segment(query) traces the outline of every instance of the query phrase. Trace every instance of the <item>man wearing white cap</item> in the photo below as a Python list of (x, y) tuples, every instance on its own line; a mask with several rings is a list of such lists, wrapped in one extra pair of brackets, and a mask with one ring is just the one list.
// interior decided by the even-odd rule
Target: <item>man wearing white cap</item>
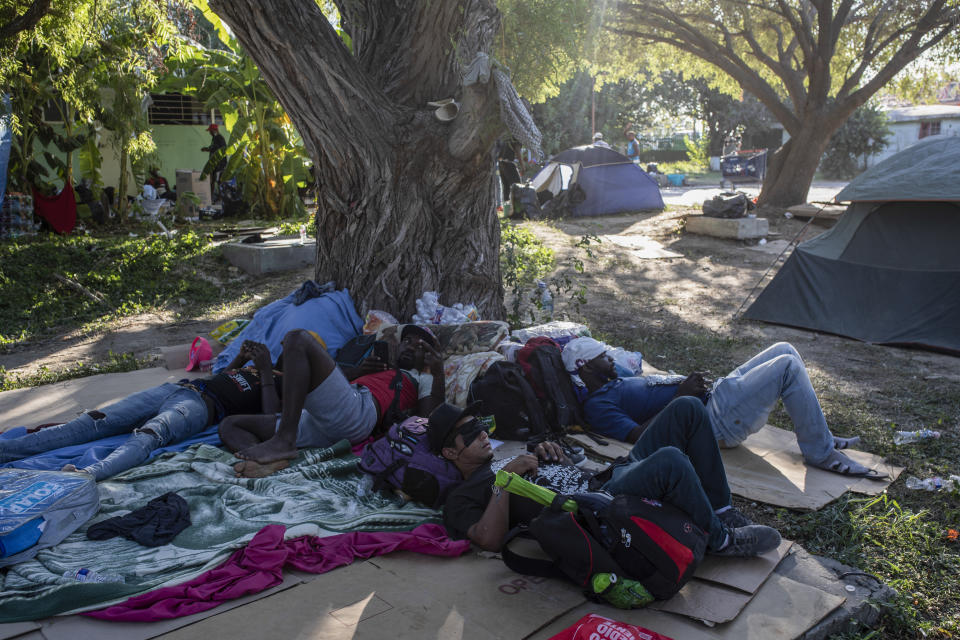
[(875, 472), (853, 461), (839, 450), (858, 444), (860, 437), (840, 438), (831, 434), (802, 360), (796, 350), (788, 343), (777, 343), (738, 367), (727, 376), (716, 381), (709, 390), (702, 374), (694, 373), (687, 377), (671, 376), (618, 377), (606, 346), (592, 338), (580, 337), (568, 343), (562, 354), (565, 369), (589, 392), (584, 404), (585, 414), (592, 427), (601, 434), (629, 442), (635, 442), (651, 419), (675, 397), (696, 396), (705, 403), (714, 434), (722, 448), (735, 447), (762, 427), (780, 399), (794, 424), (799, 446), (807, 464), (845, 475), (867, 477), (882, 477)]
[(609, 144), (603, 140), (603, 134), (600, 132), (596, 132), (593, 137), (593, 145), (599, 147), (610, 148)]

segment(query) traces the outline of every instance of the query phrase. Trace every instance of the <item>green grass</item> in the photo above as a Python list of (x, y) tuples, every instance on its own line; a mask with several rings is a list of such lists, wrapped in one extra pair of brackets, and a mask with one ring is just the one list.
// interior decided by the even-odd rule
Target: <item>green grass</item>
[[(885, 457), (892, 463), (907, 469), (883, 495), (867, 498), (849, 493), (815, 513), (801, 513), (757, 504), (735, 497), (735, 503), (757, 522), (777, 528), (785, 538), (794, 540), (813, 554), (825, 556), (874, 575), (898, 592), (892, 602), (874, 604), (883, 614), (875, 629), (852, 629), (833, 638), (839, 640), (930, 638), (960, 638), (960, 540), (950, 540), (949, 530), (960, 530), (960, 493), (906, 490), (905, 479), (910, 475), (921, 477), (960, 475), (960, 393), (955, 382), (944, 379), (924, 380), (906, 374), (888, 379), (875, 391), (856, 385), (842, 385), (826, 375), (811, 374), (829, 425), (840, 435), (861, 435), (864, 449)], [(684, 325), (666, 329), (647, 325), (643, 318), (635, 318), (639, 326), (631, 330), (592, 331), (598, 339), (643, 353), (645, 360), (655, 366), (685, 374), (695, 370), (706, 371), (714, 378), (727, 372), (733, 354), (753, 354), (763, 346), (748, 339), (733, 338)], [(900, 446), (893, 444), (893, 431), (931, 428), (943, 432), (942, 438)], [(792, 424), (782, 405), (771, 414), (769, 423), (792, 431)]]
[(150, 359), (137, 359), (133, 353), (118, 354), (111, 352), (106, 360), (98, 363), (89, 363), (77, 362), (74, 366), (54, 371), (43, 365), (36, 374), (23, 376), (19, 375), (11, 375), (0, 366), (0, 391), (39, 386), (87, 376), (105, 373), (115, 373), (131, 371), (141, 369), (150, 363)]
[[(198, 275), (198, 269), (218, 256), (219, 250), (211, 246), (207, 235), (188, 230), (169, 239), (162, 235), (148, 235), (141, 229), (139, 235), (131, 238), (127, 233), (96, 236), (63, 236), (47, 234), (0, 243), (0, 347), (18, 344), (49, 333), (77, 328), (87, 323), (137, 314), (171, 304), (205, 305), (219, 298), (220, 288)], [(88, 295), (58, 279), (54, 273), (77, 283), (93, 294)]]

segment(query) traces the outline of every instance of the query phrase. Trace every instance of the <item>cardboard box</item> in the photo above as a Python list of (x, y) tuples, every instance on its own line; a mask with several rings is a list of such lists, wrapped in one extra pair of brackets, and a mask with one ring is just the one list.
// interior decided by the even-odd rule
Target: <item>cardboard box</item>
[(178, 196), (186, 192), (192, 192), (200, 198), (200, 207), (208, 207), (212, 205), (211, 189), (209, 177), (205, 179), (201, 179), (201, 171), (186, 169), (176, 169), (176, 189)]
[(689, 215), (686, 222), (686, 232), (717, 237), (739, 239), (762, 238), (768, 234), (768, 220), (764, 218), (718, 218), (701, 215)]

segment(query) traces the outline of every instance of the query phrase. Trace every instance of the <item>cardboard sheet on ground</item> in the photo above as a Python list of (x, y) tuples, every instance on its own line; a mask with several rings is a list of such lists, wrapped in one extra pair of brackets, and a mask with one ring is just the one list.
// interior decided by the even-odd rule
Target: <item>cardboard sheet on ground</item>
[(818, 510), (847, 491), (873, 495), (881, 493), (904, 469), (887, 463), (879, 456), (856, 450), (844, 451), (850, 458), (863, 465), (889, 475), (889, 480), (882, 481), (844, 476), (805, 465), (793, 432), (766, 425), (763, 429), (752, 435), (738, 448), (721, 450), (731, 491), (737, 495), (753, 500), (799, 510)]
[(412, 554), (398, 553), (340, 569), (284, 592), (170, 634), (170, 640), (203, 637), (207, 640), (233, 639), (239, 637), (353, 639), (376, 639), (419, 640), (426, 638), (498, 639), (513, 640), (529, 635), (558, 615), (586, 602), (576, 588), (556, 580), (522, 578), (511, 572), (498, 560), (470, 556), (454, 559), (416, 557)]
[(607, 235), (601, 237), (601, 240), (625, 248), (630, 249), (633, 256), (642, 259), (677, 258), (684, 256), (679, 253), (665, 249), (662, 244), (648, 237), (640, 235)]
[[(762, 430), (752, 435), (738, 448), (721, 450), (731, 490), (736, 495), (768, 504), (801, 510), (818, 510), (847, 491), (873, 495), (880, 494), (904, 469), (891, 465), (881, 457), (854, 449), (845, 451), (852, 459), (868, 467), (889, 475), (889, 480), (882, 481), (844, 476), (805, 465), (793, 432), (767, 425)], [(601, 447), (585, 434), (571, 436), (593, 455), (607, 460), (628, 454), (630, 445), (605, 437), (608, 444)]]
[(103, 374), (37, 387), (0, 392), (0, 431), (17, 426), (34, 426), (40, 424), (70, 420), (83, 411), (105, 406), (138, 391), (169, 382), (208, 375), (184, 371), (171, 371), (161, 367), (157, 367), (128, 372)]
[(843, 604), (846, 599), (773, 573), (737, 618), (728, 623), (710, 628), (697, 621), (651, 609), (644, 609), (625, 611), (588, 603), (565, 613), (547, 626), (530, 636), (528, 640), (545, 640), (572, 624), (587, 613), (592, 612), (647, 628), (677, 640), (789, 640), (797, 638)]

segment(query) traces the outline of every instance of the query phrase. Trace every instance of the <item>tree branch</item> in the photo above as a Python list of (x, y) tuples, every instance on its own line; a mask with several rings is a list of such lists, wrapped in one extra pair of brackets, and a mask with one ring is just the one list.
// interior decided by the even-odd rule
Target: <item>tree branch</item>
[(30, 7), (20, 16), (16, 17), (5, 25), (0, 25), (0, 43), (12, 37), (21, 32), (33, 29), (36, 25), (50, 10), (51, 0), (34, 0)]

